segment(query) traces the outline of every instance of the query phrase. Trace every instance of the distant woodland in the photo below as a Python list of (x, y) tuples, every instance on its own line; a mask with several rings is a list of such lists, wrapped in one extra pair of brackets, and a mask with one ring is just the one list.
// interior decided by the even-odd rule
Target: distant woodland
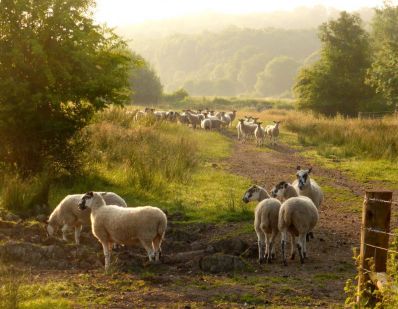
[[(290, 12), (280, 12), (244, 15), (239, 16), (216, 14), (208, 14), (147, 23), (116, 30), (128, 40), (131, 48), (142, 56), (159, 76), (165, 92), (172, 92), (183, 87), (192, 95), (214, 96), (231, 96), (242, 95), (262, 97), (291, 97), (295, 78), (300, 68), (310, 65), (319, 59), (319, 51), (321, 44), (318, 34), (317, 27), (324, 22), (337, 17), (340, 12), (320, 6), (312, 8), (300, 8)], [(373, 9), (364, 9), (359, 12), (366, 29), (373, 14)]]

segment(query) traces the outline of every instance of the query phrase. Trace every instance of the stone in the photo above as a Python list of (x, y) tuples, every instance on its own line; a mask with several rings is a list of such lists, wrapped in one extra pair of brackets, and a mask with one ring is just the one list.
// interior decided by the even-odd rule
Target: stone
[(246, 242), (239, 238), (229, 238), (227, 239), (223, 239), (216, 242), (212, 244), (216, 252), (222, 252), (227, 254), (238, 255), (239, 255), (246, 251), (249, 246)]

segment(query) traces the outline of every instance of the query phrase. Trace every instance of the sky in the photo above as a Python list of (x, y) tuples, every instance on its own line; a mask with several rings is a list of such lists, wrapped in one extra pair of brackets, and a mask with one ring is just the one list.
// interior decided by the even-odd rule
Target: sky
[(383, 5), (383, 0), (277, 0), (143, 0), (139, 1), (131, 0), (97, 0), (97, 7), (95, 11), (95, 19), (101, 23), (106, 23), (112, 27), (141, 23), (146, 21), (153, 20), (167, 19), (180, 16), (200, 14), (206, 12), (214, 12), (230, 14), (241, 14), (277, 11), (278, 10), (292, 10), (298, 7), (303, 6), (311, 7), (317, 5), (323, 5), (327, 7), (333, 7), (338, 9), (352, 11), (364, 7), (379, 7)]

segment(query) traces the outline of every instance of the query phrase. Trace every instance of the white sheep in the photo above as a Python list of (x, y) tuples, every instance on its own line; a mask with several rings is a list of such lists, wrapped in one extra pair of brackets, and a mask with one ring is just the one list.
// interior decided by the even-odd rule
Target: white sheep
[(296, 189), (300, 196), (306, 196), (310, 198), (314, 203), (319, 211), (321, 205), (323, 201), (324, 195), (322, 190), (314, 179), (310, 178), (310, 174), (312, 171), (312, 167), (302, 170), (300, 166), (297, 166), (297, 171), (296, 176), (297, 178), (292, 184)]
[(263, 146), (264, 142), (265, 136), (266, 135), (264, 130), (261, 126), (262, 122), (257, 122), (257, 126), (254, 132), (254, 133), (256, 140), (256, 145), (260, 147)]
[(281, 243), (282, 257), (284, 265), (287, 265), (285, 254), (285, 247), (287, 239), (287, 233), (289, 232), (291, 236), (291, 259), (294, 259), (294, 244), (296, 243), (300, 258), (300, 262), (303, 264), (304, 260), (307, 256), (306, 241), (307, 234), (311, 232), (318, 222), (319, 217), (317, 208), (310, 198), (303, 196), (298, 196), (296, 189), (290, 184), (285, 182), (281, 182), (272, 189), (272, 196), (276, 197), (277, 196), (285, 199), (280, 208), (279, 212), (278, 227), (281, 234)]
[(244, 139), (243, 140), (243, 141), (247, 140), (245, 139), (253, 135), (255, 130), (257, 127), (257, 125), (253, 123), (248, 123), (243, 119), (239, 119), (239, 121), (236, 127), (237, 128), (238, 136), (238, 140)]
[(186, 114), (190, 124), (191, 124), (192, 128), (196, 129), (196, 126), (200, 126), (202, 121), (203, 115), (195, 114), (190, 111), (186, 111)]
[(229, 126), (231, 122), (231, 118), (227, 115), (226, 116), (225, 112), (221, 112), (220, 120), (224, 122), (225, 124), (225, 126)]
[(167, 218), (163, 211), (158, 208), (150, 206), (146, 206), (131, 208), (122, 208), (115, 205), (110, 205), (106, 206), (105, 202), (101, 195), (95, 192), (88, 192), (80, 199), (79, 208), (84, 211), (87, 208), (91, 209), (92, 232), (102, 245), (105, 258), (105, 270), (109, 270), (112, 247), (113, 243), (129, 245), (140, 243), (146, 250), (150, 261), (159, 262), (161, 251), (161, 244), (163, 240), (167, 226)]
[(279, 200), (270, 197), (267, 191), (263, 188), (253, 184), (245, 193), (242, 199), (246, 203), (253, 201), (259, 201), (255, 209), (255, 215), (254, 226), (258, 239), (259, 264), (266, 260), (269, 264), (271, 262), (271, 258), (275, 256), (275, 250), (274, 243), (276, 238), (279, 233), (278, 226), (278, 217), (281, 204)]
[(175, 114), (178, 122), (181, 124), (189, 125), (189, 121), (187, 116), (185, 112), (181, 113), (177, 112)]
[(204, 116), (205, 117), (201, 122), (201, 128), (207, 130), (211, 130), (212, 128), (212, 123), (211, 118), (210, 120), (207, 116), (207, 114), (205, 111)]
[(266, 126), (266, 132), (270, 139), (271, 143), (272, 144), (276, 144), (278, 136), (279, 136), (279, 126), (281, 122), (282, 121), (273, 121), (274, 123), (274, 125), (270, 125)]
[[(80, 243), (80, 235), (83, 225), (90, 225), (90, 210), (82, 211), (78, 210), (78, 205), (84, 194), (75, 194), (73, 195), (67, 195), (57, 206), (53, 211), (48, 219), (46, 229), (49, 236), (53, 236), (56, 231), (61, 227), (63, 240), (67, 241), (66, 235), (68, 230), (74, 228), (75, 237), (75, 241), (78, 246)], [(123, 207), (127, 207), (127, 205), (123, 198), (112, 192), (97, 192), (103, 196), (103, 198), (107, 204), (117, 205)]]

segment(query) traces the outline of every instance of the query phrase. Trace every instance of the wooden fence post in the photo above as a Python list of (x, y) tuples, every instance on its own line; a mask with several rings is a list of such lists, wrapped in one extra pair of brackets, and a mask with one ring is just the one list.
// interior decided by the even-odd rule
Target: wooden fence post
[[(365, 197), (362, 214), (361, 236), (360, 251), (360, 266), (358, 284), (358, 292), (364, 291), (365, 289), (369, 288), (368, 283), (370, 278), (368, 271), (371, 267), (368, 262), (368, 258), (373, 258), (374, 263), (373, 267), (375, 272), (386, 272), (387, 262), (387, 251), (374, 247), (389, 248), (389, 234), (373, 232), (369, 229), (390, 233), (391, 204), (393, 192), (389, 191), (367, 191)], [(372, 199), (387, 201), (388, 202), (374, 201)], [(357, 300), (360, 301), (360, 295)], [(367, 295), (366, 296), (371, 297), (371, 295)]]

